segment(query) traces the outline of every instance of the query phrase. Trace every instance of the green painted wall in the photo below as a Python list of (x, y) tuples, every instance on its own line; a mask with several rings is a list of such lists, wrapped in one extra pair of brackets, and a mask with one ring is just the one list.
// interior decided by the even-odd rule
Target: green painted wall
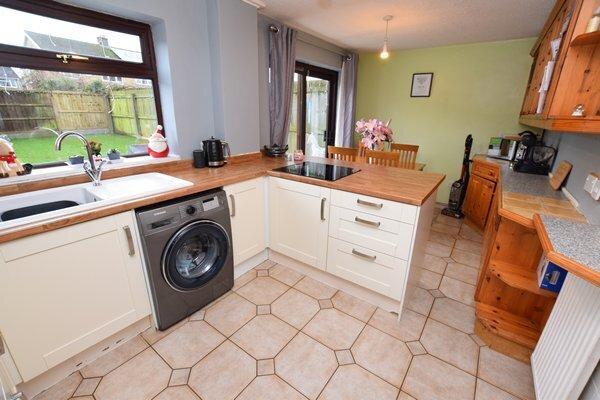
[[(529, 52), (536, 38), (516, 40), (399, 51), (392, 52), (388, 60), (383, 61), (374, 53), (360, 54), (358, 74), (356, 119), (376, 117), (385, 121), (391, 118), (396, 142), (420, 145), (418, 160), (427, 164), (426, 171), (445, 173), (447, 177), (440, 187), (437, 198), (438, 202), (447, 202), (450, 184), (459, 177), (465, 138), (470, 133), (474, 138), (472, 154), (486, 152), (490, 137), (520, 132), (526, 128), (517, 122), (532, 61)], [(431, 94), (430, 98), (410, 98), (412, 74), (419, 72), (434, 72)]]

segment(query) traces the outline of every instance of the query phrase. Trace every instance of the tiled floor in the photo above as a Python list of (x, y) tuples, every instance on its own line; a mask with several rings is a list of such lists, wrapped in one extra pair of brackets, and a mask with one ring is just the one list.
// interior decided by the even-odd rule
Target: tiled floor
[(324, 399), (371, 399), (384, 400), (433, 399), (534, 399), (530, 366), (489, 349), (473, 334), (475, 318), (473, 300), (480, 256), (481, 236), (458, 221), (439, 215), (439, 209), (432, 227), (431, 241), (427, 244), (426, 271), (398, 324), (396, 315), (385, 311), (282, 266), (268, 261), (236, 280), (234, 291), (166, 332), (148, 331), (122, 345), (40, 395), (34, 400), (131, 400)]

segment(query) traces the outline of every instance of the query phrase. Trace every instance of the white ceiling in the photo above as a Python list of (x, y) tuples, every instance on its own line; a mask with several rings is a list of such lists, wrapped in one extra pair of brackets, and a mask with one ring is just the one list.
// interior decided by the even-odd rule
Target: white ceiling
[(394, 19), (390, 23), (390, 48), (395, 49), (418, 48), (455, 44), (512, 39), (537, 36), (550, 12), (556, 0), (264, 0), (267, 6), (260, 10), (261, 13), (345, 48), (363, 51), (374, 51), (381, 47), (385, 31), (384, 15), (393, 15)]

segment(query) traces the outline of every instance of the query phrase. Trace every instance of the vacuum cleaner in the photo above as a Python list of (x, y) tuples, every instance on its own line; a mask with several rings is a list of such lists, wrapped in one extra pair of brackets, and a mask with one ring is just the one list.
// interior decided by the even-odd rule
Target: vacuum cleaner
[(463, 218), (464, 214), (461, 209), (462, 205), (464, 201), (470, 175), (469, 171), (470, 155), (473, 141), (472, 136), (469, 134), (466, 139), (463, 159), (462, 164), (462, 169), (460, 178), (454, 182), (452, 184), (449, 197), (448, 206), (441, 211), (442, 214), (459, 219)]

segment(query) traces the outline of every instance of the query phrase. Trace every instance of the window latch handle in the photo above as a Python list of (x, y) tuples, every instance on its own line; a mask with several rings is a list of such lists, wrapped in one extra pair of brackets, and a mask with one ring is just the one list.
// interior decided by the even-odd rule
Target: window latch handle
[(90, 59), (87, 57), (77, 55), (69, 54), (56, 54), (56, 57), (61, 60), (65, 64), (66, 64), (71, 60), (75, 60), (86, 61)]

